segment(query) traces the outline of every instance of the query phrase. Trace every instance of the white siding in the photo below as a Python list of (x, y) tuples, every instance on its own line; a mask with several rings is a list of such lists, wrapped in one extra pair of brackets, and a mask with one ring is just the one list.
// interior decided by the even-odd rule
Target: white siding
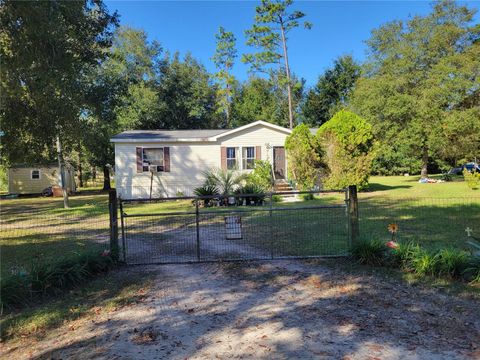
[(262, 147), (261, 154), (261, 159), (264, 160), (273, 161), (273, 146), (284, 146), (286, 138), (289, 134), (280, 131), (265, 127), (261, 125), (258, 125), (232, 134), (219, 139), (221, 146), (232, 147), (260, 146)]
[[(203, 172), (209, 169), (221, 167), (221, 146), (231, 147), (262, 146), (261, 156), (262, 160), (268, 160), (272, 163), (273, 155), (272, 146), (283, 146), (288, 133), (258, 125), (221, 138), (217, 142), (167, 143), (151, 143), (145, 142), (131, 143), (115, 143), (115, 181), (118, 195), (125, 199), (138, 198), (148, 198), (150, 194), (150, 185), (152, 179), (152, 197), (175, 196), (179, 191), (187, 196), (193, 194), (193, 188), (203, 185), (204, 179)], [(170, 172), (164, 172), (154, 173), (153, 178), (150, 172), (137, 173), (136, 164), (136, 147), (161, 147), (167, 145), (170, 149)]]
[[(193, 195), (193, 189), (201, 185), (204, 180), (203, 171), (211, 168), (220, 166), (220, 146), (214, 143), (163, 143), (160, 145), (157, 143), (115, 143), (115, 178), (118, 195), (125, 199), (134, 198), (148, 198), (150, 195), (150, 185), (152, 179), (152, 197), (167, 196), (175, 196), (178, 192), (182, 192), (186, 196)], [(137, 173), (136, 164), (136, 147), (158, 147), (167, 145), (170, 149), (170, 172), (164, 172), (154, 173), (153, 178), (150, 172)]]

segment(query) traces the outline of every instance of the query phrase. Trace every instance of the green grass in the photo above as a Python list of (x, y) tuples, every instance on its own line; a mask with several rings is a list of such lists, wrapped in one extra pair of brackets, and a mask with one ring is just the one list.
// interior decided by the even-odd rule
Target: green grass
[(64, 322), (95, 315), (94, 310), (98, 311), (107, 312), (123, 306), (140, 300), (151, 285), (149, 274), (139, 274), (126, 276), (121, 271), (107, 274), (94, 280), (85, 286), (74, 289), (64, 296), (50, 302), (31, 307), (21, 312), (13, 313), (3, 316), (0, 322), (1, 336), (2, 340), (14, 337), (34, 336), (41, 337), (50, 329), (60, 326)]
[[(480, 190), (470, 190), (463, 181), (428, 184), (418, 184), (418, 176), (395, 176), (391, 177), (371, 177), (369, 190), (359, 193), (360, 228), (362, 237), (369, 239), (374, 238), (385, 242), (391, 238), (386, 226), (395, 221), (399, 226), (398, 239), (402, 241), (413, 240), (431, 249), (449, 247), (465, 249), (466, 238), (465, 227), (471, 227), (476, 235), (480, 236)], [(82, 195), (70, 197), (71, 209), (64, 210), (61, 198), (25, 198), (0, 200), (1, 214), (0, 224), (2, 228), (0, 235), (1, 255), (1, 273), (5, 274), (17, 269), (29, 266), (33, 259), (40, 258), (48, 261), (57, 257), (83, 251), (87, 248), (96, 248), (100, 251), (108, 245), (108, 197), (105, 193), (88, 191)], [(285, 252), (291, 247), (290, 255), (300, 255), (325, 251), (331, 254), (344, 245), (343, 214), (339, 208), (329, 211), (303, 211), (278, 213), (273, 236), (279, 249)], [(191, 212), (195, 210), (191, 201), (170, 201), (148, 204), (135, 203), (125, 205), (124, 211), (129, 214), (146, 214), (172, 212)], [(244, 225), (263, 238), (269, 238), (271, 233), (268, 227), (268, 212), (244, 214)], [(293, 203), (285, 202), (273, 203), (274, 208), (284, 208), (343, 203), (344, 194), (325, 194), (312, 200)], [(200, 212), (225, 210), (225, 208), (202, 208)], [(326, 243), (335, 245), (330, 249), (322, 248)], [(323, 244), (317, 240), (324, 238)]]

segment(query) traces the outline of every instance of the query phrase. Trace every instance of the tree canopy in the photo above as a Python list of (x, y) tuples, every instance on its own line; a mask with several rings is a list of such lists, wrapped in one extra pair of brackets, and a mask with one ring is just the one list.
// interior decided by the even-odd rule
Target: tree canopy
[(347, 106), (352, 91), (353, 91), (356, 81), (359, 77), (361, 68), (350, 55), (346, 55), (340, 57), (334, 61), (333, 68), (327, 69), (319, 78), (317, 83), (314, 88), (310, 89), (306, 95), (305, 101), (302, 107), (302, 112), (306, 122), (309, 124), (319, 126), (330, 119), (336, 112)]
[(56, 139), (60, 138), (67, 148), (71, 148), (79, 132), (79, 118), (86, 104), (85, 94), (91, 85), (86, 74), (105, 58), (106, 51), (111, 44), (112, 30), (117, 23), (117, 16), (109, 14), (101, 1), (53, 1), (44, 2), (28, 2), (6, 1), (1, 4), (0, 13), (0, 55), (2, 59), (1, 74), (1, 127), (5, 134), (2, 138), (1, 157), (8, 162), (51, 161), (54, 153)]
[(427, 176), (427, 166), (433, 163), (442, 166), (442, 160), (452, 164), (478, 153), (479, 143), (478, 128), (480, 88), (480, 26), (472, 24), (474, 11), (450, 1), (443, 1), (435, 4), (431, 13), (425, 16), (416, 16), (407, 21), (393, 21), (373, 31), (368, 43), (370, 55), (365, 67), (365, 75), (359, 79), (353, 97), (353, 107), (370, 121), (378, 138), (383, 140), (377, 163), (376, 169), (383, 172), (410, 171), (414, 172), (421, 167), (423, 176)]

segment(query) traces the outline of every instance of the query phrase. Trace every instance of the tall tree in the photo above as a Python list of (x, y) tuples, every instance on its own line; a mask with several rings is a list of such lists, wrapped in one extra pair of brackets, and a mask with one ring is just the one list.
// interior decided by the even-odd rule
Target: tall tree
[[(425, 16), (415, 16), (406, 22), (394, 21), (374, 30), (368, 42), (370, 53), (364, 76), (357, 83), (353, 99), (353, 103), (360, 113), (369, 119), (378, 138), (383, 139), (379, 161), (387, 166), (391, 164), (399, 165), (396, 159), (411, 159), (410, 163), (418, 162), (421, 167), (421, 176), (426, 177), (428, 173), (427, 166), (432, 158), (441, 156), (442, 144), (448, 143), (446, 135), (456, 128), (462, 131), (455, 142), (461, 142), (467, 130), (478, 128), (478, 122), (480, 86), (480, 71), (479, 52), (480, 26), (471, 24), (475, 11), (450, 1), (443, 1), (434, 4), (432, 12)], [(477, 146), (478, 152), (478, 141), (474, 141), (472, 146)]]
[(153, 123), (143, 124), (143, 128), (186, 129), (217, 128), (222, 125), (222, 120), (218, 111), (217, 88), (213, 83), (213, 79), (204, 66), (188, 53), (182, 60), (177, 52), (171, 57), (167, 54), (165, 57), (165, 62), (162, 67), (157, 89), (158, 95), (158, 115)]
[(345, 107), (353, 90), (356, 81), (360, 75), (361, 68), (349, 54), (338, 58), (334, 62), (333, 68), (327, 69), (319, 78), (315, 87), (308, 92), (302, 110), (306, 122), (310, 124), (319, 126), (327, 121), (338, 111)]
[(236, 39), (233, 33), (227, 31), (222, 27), (220, 27), (218, 32), (215, 36), (216, 40), (216, 51), (212, 59), (217, 69), (215, 76), (220, 85), (219, 91), (221, 105), (226, 117), (226, 128), (230, 127), (230, 111), (232, 92), (235, 83), (235, 79), (231, 72), (235, 59), (237, 56), (237, 51), (235, 47)]
[(114, 151), (109, 139), (115, 134), (122, 131), (139, 127), (146, 123), (151, 123), (155, 121), (158, 107), (158, 96), (155, 88), (157, 83), (161, 65), (163, 61), (160, 57), (162, 49), (156, 41), (149, 42), (145, 31), (123, 26), (115, 30), (113, 44), (109, 51), (109, 57), (99, 66), (93, 69), (90, 75), (90, 80), (93, 84), (88, 93), (88, 102), (89, 110), (83, 115), (84, 125), (83, 138), (89, 161), (92, 165), (102, 167), (104, 175), (104, 190), (110, 189), (110, 167), (114, 162)]
[[(261, 50), (259, 52), (251, 54), (244, 54), (242, 61), (249, 64), (254, 71), (266, 71), (269, 67), (274, 66), (278, 68), (283, 68), (285, 77), (282, 82), (286, 86), (288, 98), (288, 113), (289, 125), (292, 130), (294, 123), (294, 108), (292, 94), (292, 85), (288, 54), (288, 34), (291, 30), (300, 26), (300, 22), (306, 15), (300, 11), (292, 11), (288, 8), (293, 4), (293, 0), (262, 0), (261, 5), (256, 7), (256, 11), (255, 22), (251, 29), (246, 31), (247, 40), (247, 44)], [(311, 28), (311, 23), (304, 21), (303, 26), (307, 29)]]
[[(0, 55), (2, 59), (1, 74), (1, 126), (6, 135), (2, 139), (2, 157), (10, 162), (19, 161), (23, 162), (46, 161), (52, 157), (56, 150), (61, 172), (64, 179), (64, 151), (70, 147), (78, 133), (80, 123), (79, 118), (85, 104), (84, 93), (89, 84), (84, 81), (89, 68), (95, 66), (104, 58), (106, 49), (110, 46), (112, 26), (116, 25), (118, 16), (109, 14), (101, 0), (75, 1), (63, 1), (53, 0), (48, 2), (34, 1), (3, 1), (0, 6), (0, 22), (1, 30)], [(64, 206), (68, 208), (68, 198), (63, 181), (64, 197)]]
[[(247, 124), (257, 120), (262, 120), (284, 126), (288, 126), (288, 97), (286, 93), (285, 88), (279, 85), (277, 72), (271, 72), (271, 76), (268, 79), (256, 77), (251, 77), (246, 81), (239, 85), (232, 100), (232, 126), (239, 126)], [(298, 81), (294, 75), (292, 77), (294, 85), (292, 88), (292, 96), (294, 105), (299, 104), (303, 95), (304, 80)]]

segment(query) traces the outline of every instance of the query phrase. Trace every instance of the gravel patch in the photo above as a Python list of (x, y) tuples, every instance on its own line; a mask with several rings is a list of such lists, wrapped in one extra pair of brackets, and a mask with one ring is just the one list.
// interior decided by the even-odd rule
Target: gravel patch
[[(12, 350), (4, 343), (3, 356), (10, 359), (25, 358), (48, 359), (232, 359), (408, 359), (480, 359), (480, 313), (478, 300), (451, 296), (433, 289), (411, 286), (397, 280), (378, 276), (354, 275), (316, 263), (296, 261), (273, 261), (267, 262), (167, 265), (147, 267), (155, 272), (156, 286), (147, 294), (142, 302), (125, 307), (110, 313), (99, 313), (95, 319), (67, 324), (39, 342), (30, 342)], [(144, 272), (146, 267), (131, 267), (128, 272)]]

